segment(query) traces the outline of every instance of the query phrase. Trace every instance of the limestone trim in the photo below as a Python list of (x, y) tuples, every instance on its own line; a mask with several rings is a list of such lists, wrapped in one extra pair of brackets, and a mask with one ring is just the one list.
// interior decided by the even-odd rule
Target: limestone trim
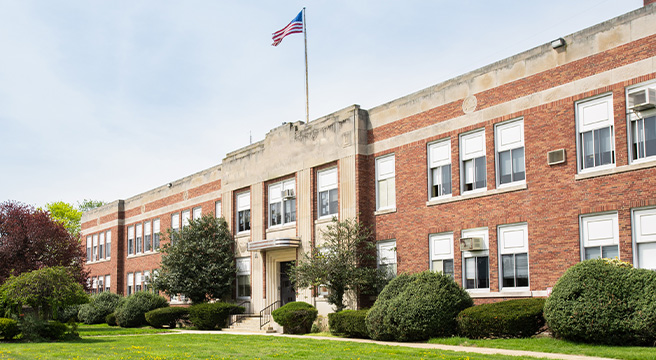
[(486, 191), (474, 193), (468, 193), (464, 195), (449, 197), (442, 198), (430, 200), (426, 202), (426, 206), (432, 206), (449, 203), (490, 196), (506, 193), (524, 190), (528, 189), (527, 188), (527, 183), (522, 184), (502, 187), (503, 188), (491, 189)]
[(576, 181), (616, 174), (632, 171), (640, 170), (649, 168), (656, 167), (656, 160), (651, 160), (653, 161), (636, 163), (610, 168), (604, 169), (597, 171), (592, 172), (588, 172), (581, 174), (576, 174), (574, 178)]

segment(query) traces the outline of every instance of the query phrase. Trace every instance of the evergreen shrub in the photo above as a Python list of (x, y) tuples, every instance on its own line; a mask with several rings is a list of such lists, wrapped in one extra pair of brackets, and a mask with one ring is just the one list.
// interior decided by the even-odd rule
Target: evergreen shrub
[(459, 335), (474, 339), (483, 338), (512, 338), (529, 337), (537, 333), (544, 325), (543, 310), (545, 298), (532, 298), (530, 299), (519, 299), (475, 306), (466, 309), (460, 312), (457, 317), (458, 329)]
[(163, 308), (157, 309), (147, 312), (145, 315), (146, 320), (152, 327), (157, 328), (162, 328), (163, 326), (167, 326), (171, 328), (175, 328), (178, 321), (182, 319), (187, 318), (189, 314), (189, 309), (184, 307), (167, 307)]
[(328, 314), (330, 331), (333, 335), (341, 335), (353, 338), (369, 338), (365, 320), (369, 309), (365, 310), (345, 310), (338, 312)]
[(276, 323), (283, 326), (283, 332), (287, 334), (306, 334), (311, 332), (312, 325), (317, 317), (318, 313), (317, 309), (313, 306), (307, 303), (300, 301), (296, 301), (294, 302), (290, 302), (272, 312), (272, 316)]
[(99, 324), (105, 322), (106, 316), (115, 311), (119, 304), (122, 298), (120, 295), (109, 292), (102, 292), (102, 293), (92, 296), (91, 301), (88, 303), (80, 306), (78, 314), (78, 319), (87, 324)]
[(115, 313), (111, 313), (106, 316), (105, 321), (109, 326), (118, 326)]
[(236, 309), (234, 313), (243, 313), (245, 309), (234, 304), (221, 302), (216, 302), (214, 303), (204, 303), (193, 305), (189, 308), (189, 319), (193, 325), (202, 330), (210, 330), (218, 328), (222, 328), (226, 326), (228, 317), (232, 309)]
[(122, 327), (137, 327), (148, 324), (145, 318), (145, 313), (159, 308), (168, 307), (169, 305), (167, 301), (164, 297), (149, 292), (141, 291), (129, 296), (119, 304), (114, 313), (116, 317), (117, 324)]
[(0, 337), (6, 340), (10, 340), (17, 336), (20, 332), (17, 321), (12, 319), (4, 318), (0, 318)]

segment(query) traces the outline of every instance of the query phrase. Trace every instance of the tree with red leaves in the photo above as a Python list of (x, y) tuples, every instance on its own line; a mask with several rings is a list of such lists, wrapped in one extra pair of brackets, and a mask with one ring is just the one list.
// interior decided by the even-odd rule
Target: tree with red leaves
[(4, 283), (10, 275), (18, 275), (22, 273), (47, 267), (62, 266), (69, 268), (78, 282), (86, 288), (88, 272), (84, 270), (85, 255), (80, 245), (79, 237), (71, 234), (62, 225), (51, 218), (48, 212), (27, 205), (12, 201), (0, 203), (0, 284)]

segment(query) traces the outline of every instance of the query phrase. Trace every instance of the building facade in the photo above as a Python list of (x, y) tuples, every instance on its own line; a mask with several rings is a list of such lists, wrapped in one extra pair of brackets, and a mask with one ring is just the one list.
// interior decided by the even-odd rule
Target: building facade
[(378, 250), (378, 265), (399, 273), (429, 270), (447, 272), (480, 303), (512, 298), (545, 296), (567, 268), (587, 258), (616, 257), (637, 267), (656, 269), (656, 6), (646, 1), (644, 7), (592, 27), (366, 111), (356, 105), (309, 122), (287, 123), (270, 131), (264, 140), (227, 154), (221, 164), (147, 192), (84, 213), (82, 229), (93, 288), (128, 294), (145, 288), (160, 260), (158, 234), (209, 212), (225, 217), (234, 235), (237, 269), (235, 299), (248, 301), (255, 312), (276, 301), (303, 300), (315, 304), (323, 314), (331, 311), (321, 291), (292, 290), (284, 270), (303, 252), (322, 245), (322, 231), (333, 219), (359, 218), (373, 229)]

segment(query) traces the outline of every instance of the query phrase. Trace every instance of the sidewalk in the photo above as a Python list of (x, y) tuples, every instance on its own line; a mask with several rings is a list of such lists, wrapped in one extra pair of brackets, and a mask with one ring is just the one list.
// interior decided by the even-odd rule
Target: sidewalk
[(285, 337), (334, 341), (351, 342), (368, 343), (391, 346), (399, 346), (424, 349), (430, 349), (483, 354), (491, 354), (518, 356), (527, 356), (541, 358), (571, 360), (613, 360), (608, 358), (579, 355), (537, 352), (529, 351), (463, 346), (456, 346), (439, 344), (417, 343), (391, 342), (378, 341), (367, 339), (313, 336), (280, 334), (278, 333), (269, 334), (257, 333), (229, 333), (218, 331), (184, 330), (175, 329), (175, 332), (158, 334), (162, 335), (191, 334), (237, 335), (249, 335), (272, 336)]

